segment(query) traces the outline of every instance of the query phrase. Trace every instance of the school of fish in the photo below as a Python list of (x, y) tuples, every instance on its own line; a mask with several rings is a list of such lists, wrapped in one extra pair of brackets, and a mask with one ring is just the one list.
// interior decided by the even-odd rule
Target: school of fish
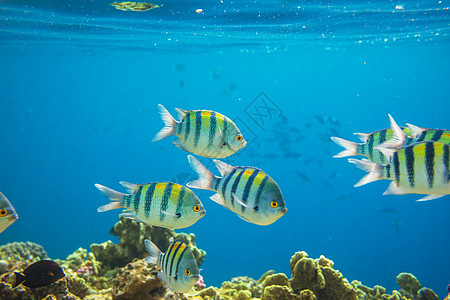
[(368, 173), (354, 186), (357, 187), (377, 180), (386, 179), (392, 181), (388, 188), (382, 195), (421, 194), (426, 196), (416, 201), (425, 201), (439, 198), (450, 194), (450, 168), (450, 130), (423, 128), (409, 124), (402, 128), (397, 125), (392, 116), (388, 114), (390, 121), (390, 128), (367, 134), (356, 133), (365, 143), (355, 143), (335, 137), (330, 138), (336, 143), (346, 149), (333, 157), (342, 157), (360, 155), (367, 157), (361, 160), (350, 158), (348, 161)]
[[(245, 221), (259, 225), (270, 225), (286, 214), (287, 208), (280, 188), (276, 182), (261, 169), (248, 166), (232, 166), (216, 159), (228, 157), (246, 146), (247, 142), (234, 122), (222, 114), (207, 110), (189, 110), (176, 109), (180, 121), (176, 121), (163, 105), (157, 105), (165, 126), (154, 136), (153, 141), (158, 141), (173, 135), (177, 137), (172, 143), (184, 151), (212, 159), (221, 176), (216, 176), (193, 155), (188, 155), (189, 164), (198, 176), (198, 179), (189, 181), (185, 186), (171, 182), (153, 182), (142, 184), (137, 184), (121, 181), (120, 183), (129, 193), (122, 193), (96, 183), (96, 188), (109, 199), (108, 203), (99, 207), (98, 211), (103, 212), (115, 209), (124, 209), (120, 216), (151, 225), (172, 229), (188, 228), (207, 214), (201, 201), (190, 188), (209, 190), (216, 193), (209, 198), (232, 212)], [(418, 201), (431, 200), (450, 194), (450, 130), (423, 128), (409, 124), (405, 127), (399, 127), (389, 114), (390, 127), (367, 134), (355, 133), (363, 143), (357, 143), (331, 136), (332, 141), (345, 149), (333, 157), (364, 156), (361, 160), (351, 158), (347, 160), (368, 173), (354, 187), (360, 186), (378, 180), (385, 179), (393, 181), (384, 194), (396, 195), (405, 194), (422, 194), (427, 195)], [(145, 240), (145, 246), (149, 254), (145, 261), (159, 266), (161, 270), (158, 276), (173, 291), (183, 293), (189, 291), (200, 277), (200, 270), (192, 252), (186, 244), (172, 239), (165, 254), (149, 240)], [(47, 285), (65, 276), (62, 269), (53, 261), (42, 261), (29, 266), (23, 273), (16, 273), (16, 285), (21, 283), (31, 287)], [(18, 216), (14, 208), (5, 196), (0, 192), (0, 233), (17, 220)]]

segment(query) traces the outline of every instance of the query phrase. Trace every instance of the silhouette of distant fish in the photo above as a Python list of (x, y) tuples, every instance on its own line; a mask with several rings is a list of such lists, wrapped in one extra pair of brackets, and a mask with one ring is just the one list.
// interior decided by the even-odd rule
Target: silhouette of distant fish
[(19, 218), (14, 208), (6, 197), (0, 192), (0, 233), (2, 232)]
[(12, 287), (13, 288), (21, 284), (27, 287), (31, 288), (35, 288), (45, 286), (55, 282), (64, 277), (65, 275), (62, 269), (56, 262), (49, 260), (43, 260), (32, 264), (27, 267), (22, 273), (14, 272), (16, 277), (16, 281)]

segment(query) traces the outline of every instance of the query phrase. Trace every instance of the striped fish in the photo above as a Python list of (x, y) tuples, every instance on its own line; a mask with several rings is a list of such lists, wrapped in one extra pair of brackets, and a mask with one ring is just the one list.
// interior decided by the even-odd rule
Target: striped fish
[(99, 184), (94, 184), (111, 202), (98, 208), (98, 212), (102, 212), (120, 208), (125, 208), (126, 210), (121, 216), (143, 222), (150, 225), (173, 229), (185, 228), (192, 225), (205, 215), (205, 211), (201, 202), (195, 194), (189, 189), (179, 184), (168, 182), (157, 182), (145, 184), (134, 184), (122, 181), (120, 184), (127, 188), (130, 194), (124, 194), (113, 190)]
[(390, 163), (385, 165), (378, 164), (365, 160), (348, 159), (353, 164), (369, 173), (357, 183), (355, 187), (363, 185), (367, 183), (383, 179), (388, 179), (393, 181), (383, 195), (395, 195), (415, 193), (429, 195), (417, 201), (423, 201), (435, 199), (450, 194), (449, 174), (450, 156), (450, 145), (438, 142), (421, 142), (398, 149), (391, 149), (392, 158)]
[(167, 137), (174, 135), (178, 137), (173, 143), (182, 150), (202, 156), (212, 158), (222, 158), (230, 156), (242, 148), (246, 146), (246, 141), (233, 121), (221, 114), (213, 111), (205, 110), (195, 110), (187, 111), (176, 108), (181, 121), (176, 121), (163, 105), (159, 104), (158, 106), (160, 114), (165, 126), (161, 131), (156, 134), (152, 141), (158, 141)]
[(249, 222), (260, 225), (270, 225), (284, 215), (287, 211), (280, 189), (274, 180), (261, 170), (251, 167), (234, 167), (220, 161), (214, 160), (216, 166), (223, 177), (216, 177), (194, 157), (189, 154), (188, 158), (191, 166), (199, 176), (199, 179), (187, 183), (187, 187), (210, 190), (217, 192), (210, 198), (215, 202), (234, 212), (242, 219)]
[(398, 126), (392, 116), (388, 115), (390, 119), (391, 128), (393, 132), (393, 135), (391, 139), (377, 146), (376, 145), (376, 149), (383, 152), (383, 148), (398, 148), (416, 143), (427, 141), (434, 141), (441, 142), (446, 144), (450, 144), (450, 131), (443, 129), (435, 129), (421, 128), (417, 126), (411, 124), (407, 124), (411, 137), (407, 136), (403, 130)]
[(2, 232), (19, 218), (14, 208), (6, 197), (0, 191), (0, 233)]
[[(351, 156), (360, 155), (364, 156), (373, 162), (381, 164), (385, 164), (388, 162), (384, 155), (378, 150), (377, 146), (391, 139), (394, 135), (393, 130), (389, 128), (384, 129), (367, 134), (361, 133), (353, 133), (358, 136), (363, 143), (357, 143), (346, 140), (341, 138), (335, 137), (331, 137), (331, 140), (341, 147), (345, 148), (345, 150), (333, 156), (334, 158), (338, 158)], [(405, 127), (401, 127), (407, 135), (409, 133), (409, 129)]]
[(200, 277), (198, 266), (194, 256), (192, 252), (186, 244), (180, 241), (174, 242), (173, 238), (169, 239), (170, 244), (166, 253), (162, 253), (158, 247), (149, 240), (146, 239), (144, 242), (147, 250), (150, 255), (145, 259), (145, 261), (152, 264), (156, 264), (161, 267), (161, 271), (157, 276), (167, 284), (169, 288), (178, 293), (184, 293), (189, 291), (193, 287)]

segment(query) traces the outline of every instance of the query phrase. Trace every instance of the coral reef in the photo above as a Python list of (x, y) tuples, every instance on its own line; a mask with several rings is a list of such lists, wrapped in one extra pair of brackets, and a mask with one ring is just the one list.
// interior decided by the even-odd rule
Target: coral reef
[(46, 259), (49, 259), (46, 252), (43, 247), (37, 244), (30, 242), (12, 242), (14, 243), (9, 243), (0, 247), (0, 260), (8, 261), (11, 265), (17, 262), (29, 262), (27, 263), (35, 262)]

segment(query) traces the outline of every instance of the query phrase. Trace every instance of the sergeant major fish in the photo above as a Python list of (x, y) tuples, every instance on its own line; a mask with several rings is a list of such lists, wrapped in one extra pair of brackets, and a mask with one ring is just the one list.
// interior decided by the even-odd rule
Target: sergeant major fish
[(427, 141), (434, 141), (441, 142), (446, 144), (450, 144), (450, 131), (443, 129), (434, 129), (422, 128), (411, 124), (407, 124), (411, 137), (405, 134), (405, 133), (397, 124), (390, 114), (388, 115), (390, 120), (391, 128), (393, 132), (392, 138), (377, 146), (376, 145), (376, 149), (383, 152), (383, 148), (398, 148), (420, 142)]
[(242, 148), (246, 146), (246, 141), (234, 122), (222, 114), (207, 110), (195, 110), (187, 111), (176, 108), (181, 121), (176, 121), (163, 105), (158, 105), (161, 117), (165, 125), (163, 129), (156, 134), (152, 141), (158, 141), (167, 137), (174, 135), (178, 137), (173, 143), (182, 150), (202, 156), (212, 158), (222, 158), (230, 156)]
[(198, 175), (199, 179), (187, 183), (188, 187), (215, 191), (217, 193), (210, 198), (217, 203), (234, 212), (242, 219), (249, 222), (260, 225), (267, 225), (271, 224), (280, 218), (287, 212), (281, 191), (279, 187), (274, 180), (261, 170), (251, 167), (234, 167), (220, 161), (214, 160), (216, 166), (223, 177), (216, 177), (194, 157), (190, 155), (188, 157), (190, 165)]
[[(379, 145), (392, 138), (394, 134), (391, 128), (384, 129), (367, 134), (363, 133), (353, 133), (364, 143), (357, 143), (340, 138), (336, 137), (331, 137), (331, 140), (337, 144), (346, 149), (332, 157), (337, 158), (352, 156), (361, 155), (366, 157), (373, 162), (381, 164), (388, 163), (385, 157), (376, 147)], [(408, 128), (403, 127), (407, 134), (409, 132)]]
[(161, 279), (169, 286), (169, 288), (178, 293), (184, 293), (189, 291), (195, 284), (198, 280), (200, 275), (197, 263), (192, 252), (186, 244), (180, 241), (174, 242), (173, 238), (169, 239), (170, 244), (166, 253), (162, 253), (160, 249), (148, 239), (144, 241), (146, 249), (150, 255), (144, 260), (148, 263), (155, 264), (161, 267), (161, 272), (157, 275)]
[(205, 211), (201, 202), (195, 194), (189, 189), (179, 184), (168, 182), (156, 182), (145, 184), (134, 184), (122, 181), (120, 184), (127, 188), (130, 194), (124, 194), (113, 190), (99, 184), (94, 184), (111, 202), (98, 208), (98, 212), (102, 212), (120, 208), (125, 208), (126, 210), (121, 216), (143, 222), (150, 225), (173, 229), (178, 229), (188, 227), (192, 225), (205, 215)]
[(14, 208), (9, 201), (4, 195), (4, 194), (0, 192), (0, 233), (2, 232), (13, 223), (18, 219), (18, 215), (15, 210)]
[(355, 186), (359, 186), (382, 179), (388, 179), (393, 181), (383, 195), (397, 195), (414, 193), (419, 194), (426, 194), (427, 196), (417, 201), (423, 201), (435, 199), (450, 194), (449, 174), (450, 156), (450, 145), (438, 142), (422, 142), (396, 149), (385, 149), (385, 154), (392, 158), (389, 164), (383, 165), (364, 160), (349, 159), (348, 161), (354, 164), (359, 168), (364, 170), (369, 173), (359, 181)]

